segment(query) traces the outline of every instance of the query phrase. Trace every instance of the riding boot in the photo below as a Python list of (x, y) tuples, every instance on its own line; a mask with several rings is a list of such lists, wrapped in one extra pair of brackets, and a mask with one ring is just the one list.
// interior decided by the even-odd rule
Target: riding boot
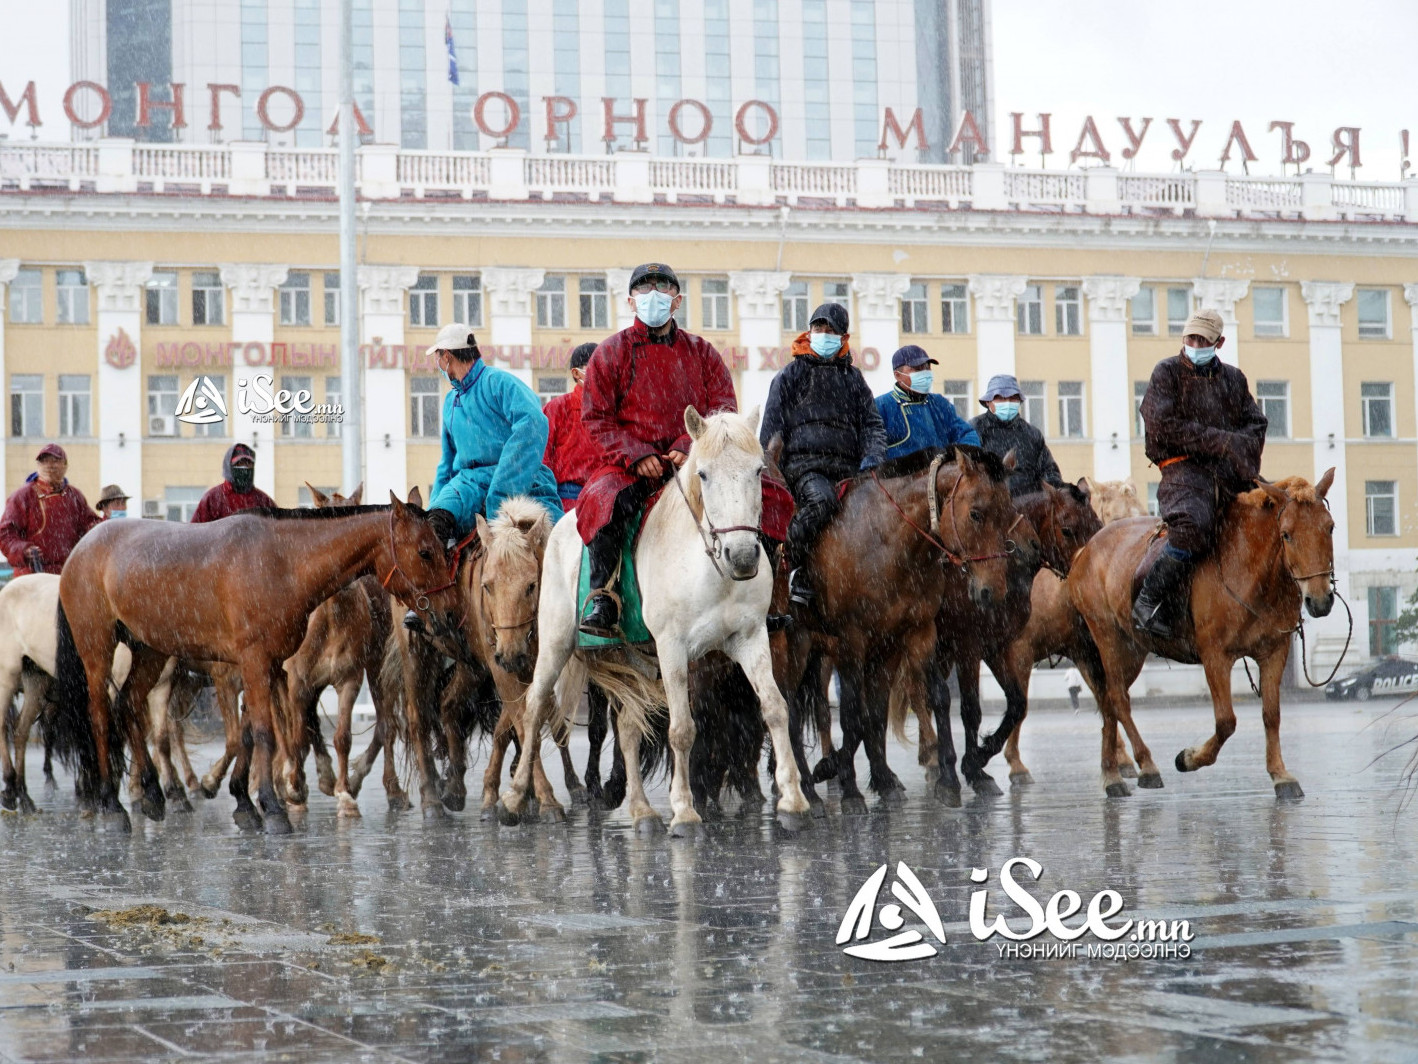
[(789, 600), (793, 605), (804, 608), (811, 606), (814, 596), (814, 591), (808, 580), (805, 566), (798, 566), (791, 571), (789, 577)]
[(1179, 593), (1191, 568), (1191, 563), (1164, 550), (1148, 573), (1132, 609), (1131, 619), (1135, 627), (1159, 638), (1168, 639), (1173, 637), (1186, 598)]
[(616, 599), (604, 592), (612, 590), (610, 586), (615, 576), (621, 549), (622, 531), (613, 525), (608, 525), (600, 530), (588, 545), (590, 598), (587, 609), (579, 624), (579, 630), (586, 634), (604, 638), (615, 638), (620, 617)]

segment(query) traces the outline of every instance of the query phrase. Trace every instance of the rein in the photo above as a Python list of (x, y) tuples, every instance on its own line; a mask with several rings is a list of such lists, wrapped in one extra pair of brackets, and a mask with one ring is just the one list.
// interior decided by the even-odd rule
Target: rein
[(433, 588), (420, 590), (398, 564), (394, 539), (394, 515), (391, 509), (389, 523), (389, 544), (393, 566), (389, 572), (380, 582), (381, 587), (388, 591), (388, 586), (395, 573), (399, 573), (407, 584), (416, 592), (414, 608), (425, 613), (430, 611), (430, 596), (455, 586), (457, 570), (462, 552), (477, 536), (476, 529), (457, 544), (454, 549), (450, 567), (450, 578), (444, 583)]
[(719, 537), (725, 533), (742, 531), (754, 533), (761, 541), (764, 535), (761, 526), (734, 526), (714, 527), (707, 511), (707, 506), (701, 496), (701, 508), (704, 514), (704, 520), (709, 522), (708, 528), (696, 513), (680, 480), (679, 470), (675, 469), (672, 478), (694, 522), (704, 547), (704, 552), (721, 578), (728, 578), (719, 563), (723, 550)]
[[(974, 556), (959, 554), (947, 547), (936, 535), (940, 529), (940, 512), (936, 504), (935, 475), (942, 461), (941, 455), (932, 460), (929, 473), (927, 486), (931, 531), (924, 530), (910, 518), (881, 480), (874, 467), (870, 472), (873, 480), (908, 526), (943, 553), (945, 559), (963, 570), (972, 562), (979, 562), (1011, 556), (1013, 550)], [(952, 528), (956, 539), (963, 549), (963, 543), (956, 523), (954, 501), (955, 489), (959, 483), (959, 479), (945, 499), (951, 516)], [(1018, 523), (1018, 517), (1010, 530)]]

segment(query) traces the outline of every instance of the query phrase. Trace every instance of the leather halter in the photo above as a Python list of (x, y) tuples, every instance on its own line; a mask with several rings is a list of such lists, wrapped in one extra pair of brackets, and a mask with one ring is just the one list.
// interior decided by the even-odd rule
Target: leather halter
[[(936, 474), (943, 461), (943, 456), (936, 456), (930, 467), (927, 486), (931, 531), (924, 530), (911, 519), (886, 487), (879, 477), (875, 468), (871, 469), (871, 477), (909, 527), (942, 552), (946, 560), (963, 570), (971, 563), (1007, 557), (1013, 553), (1012, 549), (1001, 552), (971, 556), (956, 552), (945, 546), (938, 536), (940, 529), (940, 511), (936, 506), (935, 489)], [(955, 515), (955, 493), (963, 473), (944, 500), (951, 516), (952, 530), (963, 552), (964, 547), (963, 540), (959, 533)]]
[(380, 581), (381, 587), (388, 591), (388, 586), (395, 573), (399, 573), (415, 593), (414, 608), (423, 612), (431, 612), (430, 596), (455, 586), (457, 571), (461, 554), (464, 548), (477, 537), (476, 529), (455, 546), (452, 556), (450, 568), (450, 578), (444, 583), (429, 589), (420, 590), (411, 578), (402, 569), (397, 560), (394, 537), (394, 514), (391, 509), (389, 523), (389, 542), (392, 567), (388, 574)]
[[(752, 532), (761, 540), (764, 534), (760, 526), (747, 526), (743, 525), (714, 527), (711, 520), (708, 526), (695, 513), (681, 482), (678, 468), (672, 473), (672, 478), (694, 521), (704, 547), (704, 551), (721, 578), (727, 577), (719, 563), (723, 550), (719, 537), (723, 534), (731, 532)], [(707, 506), (701, 494), (701, 507), (706, 521), (710, 520), (707, 511)], [(737, 576), (728, 578), (738, 580)]]

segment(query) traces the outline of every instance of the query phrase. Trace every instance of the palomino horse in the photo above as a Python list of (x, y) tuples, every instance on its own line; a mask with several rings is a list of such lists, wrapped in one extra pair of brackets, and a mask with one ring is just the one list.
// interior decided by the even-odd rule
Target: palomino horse
[(578, 579), (583, 547), (572, 514), (554, 528), (546, 553), (539, 610), (540, 647), (526, 708), (527, 749), (497, 808), (501, 820), (515, 824), (522, 815), (533, 766), (532, 750), (557, 710), (562, 720), (578, 699), (586, 671), (618, 704), (619, 738), (626, 767), (628, 808), (638, 831), (661, 822), (645, 796), (639, 768), (639, 748), (647, 717), (662, 696), (669, 707), (669, 739), (674, 758), (671, 785), (672, 831), (691, 831), (702, 821), (692, 802), (689, 758), (696, 734), (688, 693), (689, 663), (718, 648), (740, 665), (757, 695), (777, 756), (778, 814), (793, 825), (809, 809), (800, 785), (797, 761), (789, 753), (787, 707), (774, 677), (766, 620), (773, 589), (772, 567), (763, 565), (759, 534), (764, 456), (756, 434), (758, 410), (746, 416), (726, 412), (703, 418), (691, 406), (683, 417), (692, 442), (689, 456), (647, 515), (634, 552), (646, 626), (654, 640), (663, 689), (630, 665), (611, 666), (602, 650), (589, 660), (577, 653)]
[[(56, 612), (59, 604), (59, 575), (39, 573), (13, 580), (0, 591), (0, 706), (7, 710), (3, 716), (3, 741), (0, 746), (3, 763), (4, 792), (0, 794), (0, 807), (31, 814), (36, 810), (25, 781), (25, 755), (30, 730), (50, 700), (57, 648)], [(175, 726), (168, 713), (169, 697), (175, 662), (169, 662), (147, 699), (153, 743), (152, 756), (157, 765), (160, 782), (168, 798), (190, 809), (185, 790), (171, 761), (170, 750), (175, 746), (189, 776), (193, 773), (181, 740), (172, 734)], [(121, 645), (114, 654), (112, 678), (115, 689), (121, 688), (131, 667), (131, 653)], [(25, 693), (21, 710), (16, 720), (8, 711), (12, 698), (22, 686)]]
[(1135, 483), (1130, 479), (1107, 481), (1098, 481), (1085, 478), (1079, 484), (1091, 493), (1093, 506), (1104, 525), (1130, 517), (1143, 516), (1148, 512), (1139, 496)]
[(1302, 622), (1301, 603), (1313, 617), (1327, 616), (1334, 603), (1332, 519), (1323, 500), (1334, 480), (1333, 467), (1313, 486), (1298, 476), (1263, 485), (1238, 497), (1229, 508), (1216, 551), (1193, 570), (1189, 609), (1177, 636), (1165, 642), (1133, 628), (1130, 618), (1135, 574), (1159, 528), (1153, 519), (1135, 519), (1108, 525), (1080, 552), (1068, 582), (1070, 600), (1085, 623), (1097, 648), (1098, 660), (1078, 662), (1098, 700), (1103, 717), (1102, 770), (1107, 795), (1117, 797), (1132, 793), (1118, 772), (1114, 724), (1120, 721), (1130, 740), (1139, 771), (1138, 786), (1161, 786), (1161, 776), (1133, 721), (1128, 693), (1149, 651), (1182, 662), (1203, 664), (1214, 707), (1215, 733), (1203, 744), (1182, 750), (1176, 758), (1177, 771), (1192, 771), (1212, 764), (1236, 727), (1230, 686), (1233, 664), (1241, 657), (1253, 657), (1259, 666), (1267, 768), (1279, 798), (1302, 797), (1301, 787), (1285, 767), (1280, 751), (1280, 686), (1293, 634)]
[[(116, 793), (125, 737), (145, 793), (140, 806), (149, 817), (162, 819), (165, 802), (145, 746), (146, 721), (129, 707), (145, 702), (168, 657), (223, 661), (241, 666), (250, 740), (245, 739), (231, 780), (238, 826), (276, 833), (289, 833), (290, 819), (274, 788), (272, 765), (278, 723), (295, 732), (288, 712), (283, 662), (300, 648), (311, 612), (338, 590), (365, 574), (379, 574), (382, 583), (435, 626), (452, 631), (461, 620), (463, 606), (442, 545), (422, 511), (406, 506), (391, 495), (391, 506), (244, 512), (203, 526), (139, 521), (105, 522), (83, 538), (68, 559), (61, 576), (58, 618), (56, 748), (78, 763), (80, 800), (131, 825)], [(120, 636), (133, 652), (133, 667), (119, 699), (109, 702), (109, 671)], [(252, 804), (248, 774), (261, 808)]]
[[(948, 580), (960, 576), (971, 600), (982, 608), (1003, 600), (1007, 589), (1007, 532), (1018, 519), (1005, 486), (1006, 464), (977, 448), (958, 446), (951, 452), (922, 451), (887, 463), (854, 479), (844, 493), (841, 509), (820, 538), (813, 562), (820, 588), (809, 653), (804, 653), (802, 634), (790, 630), (784, 636), (801, 663), (795, 672), (795, 729), (821, 691), (820, 674), (811, 662), (820, 655), (835, 661), (841, 681), (842, 744), (816, 772), (817, 781), (835, 776), (840, 783), (843, 813), (865, 813), (865, 801), (856, 783), (854, 757), (858, 745), (866, 744), (873, 791), (890, 800), (902, 787), (885, 762), (890, 679), (903, 664), (917, 670), (933, 655), (941, 604)], [(802, 758), (801, 733), (794, 732), (795, 754)]]

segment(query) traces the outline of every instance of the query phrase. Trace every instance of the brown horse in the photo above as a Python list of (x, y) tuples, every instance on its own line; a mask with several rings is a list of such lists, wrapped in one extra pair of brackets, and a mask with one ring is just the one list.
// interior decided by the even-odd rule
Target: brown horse
[(1148, 512), (1139, 496), (1135, 483), (1130, 479), (1107, 481), (1098, 481), (1085, 478), (1079, 485), (1088, 487), (1095, 510), (1103, 523), (1107, 524), (1130, 517), (1143, 516)]
[(1068, 582), (1070, 600), (1087, 627), (1099, 654), (1096, 662), (1079, 662), (1103, 714), (1102, 770), (1107, 795), (1117, 798), (1132, 793), (1117, 769), (1115, 722), (1126, 730), (1139, 769), (1138, 786), (1161, 787), (1161, 776), (1133, 721), (1128, 693), (1149, 651), (1182, 662), (1203, 664), (1214, 707), (1215, 733), (1199, 746), (1186, 748), (1175, 757), (1178, 771), (1191, 771), (1213, 764), (1236, 725), (1231, 693), (1231, 671), (1237, 659), (1252, 656), (1259, 664), (1267, 768), (1279, 798), (1302, 797), (1301, 787), (1285, 767), (1279, 746), (1280, 686), (1292, 636), (1301, 623), (1301, 603), (1315, 617), (1327, 616), (1334, 602), (1332, 519), (1323, 500), (1334, 480), (1333, 467), (1313, 486), (1299, 476), (1263, 485), (1238, 497), (1230, 506), (1216, 551), (1194, 569), (1188, 610), (1177, 636), (1165, 642), (1135, 629), (1130, 620), (1135, 575), (1159, 527), (1153, 519), (1135, 519), (1108, 525), (1080, 552)]
[[(106, 522), (83, 539), (70, 556), (61, 575), (57, 672), (59, 749), (78, 762), (80, 799), (130, 824), (116, 793), (125, 737), (144, 788), (143, 812), (159, 820), (164, 812), (163, 795), (146, 748), (144, 715), (127, 708), (144, 703), (168, 656), (240, 665), (250, 731), (231, 780), (238, 826), (275, 832), (290, 832), (290, 819), (274, 788), (272, 765), (278, 724), (289, 726), (283, 665), (304, 639), (310, 614), (340, 588), (370, 573), (435, 626), (452, 631), (462, 618), (462, 602), (441, 543), (421, 510), (406, 506), (391, 495), (391, 507), (247, 512), (201, 526), (148, 522)], [(119, 638), (133, 649), (133, 666), (118, 699), (111, 706), (106, 681)], [(261, 811), (251, 801), (247, 775), (252, 776)]]

